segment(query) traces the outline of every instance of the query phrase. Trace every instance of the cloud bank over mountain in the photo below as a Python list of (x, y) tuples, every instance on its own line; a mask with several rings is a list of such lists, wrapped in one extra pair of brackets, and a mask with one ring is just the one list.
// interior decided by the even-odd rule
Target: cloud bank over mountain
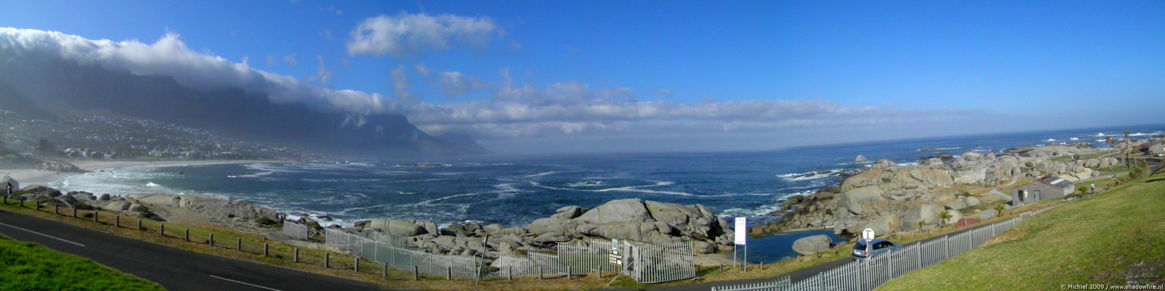
[[(353, 90), (324, 88), (336, 75), (324, 66), (324, 58), (317, 56), (317, 73), (302, 80), (253, 68), (245, 62), (235, 63), (221, 57), (193, 51), (174, 33), (169, 33), (154, 42), (94, 40), (57, 32), (24, 29), (0, 28), (0, 49), (9, 54), (42, 54), (137, 75), (166, 75), (188, 88), (203, 90), (238, 88), (250, 93), (264, 94), (273, 104), (304, 104), (318, 111), (349, 114), (344, 126), (365, 124), (361, 121), (367, 115), (401, 113), (418, 128), (431, 135), (481, 140), (496, 145), (555, 139), (560, 142), (584, 137), (593, 139), (614, 138), (691, 140), (699, 141), (720, 136), (772, 136), (776, 130), (788, 132), (821, 129), (884, 127), (923, 124), (955, 124), (984, 119), (984, 112), (951, 110), (913, 110), (870, 106), (850, 107), (828, 101), (800, 99), (783, 100), (777, 99), (720, 101), (709, 97), (698, 103), (675, 102), (674, 96), (685, 93), (667, 89), (647, 89), (641, 94), (630, 88), (614, 86), (593, 87), (581, 82), (569, 81), (540, 85), (515, 81), (506, 67), (501, 69), (496, 82), (454, 70), (442, 71), (419, 64), (411, 65), (413, 70), (401, 64), (387, 76), (389, 96)], [(490, 18), (402, 13), (396, 16), (379, 16), (366, 19), (353, 30), (347, 45), (349, 54), (405, 56), (446, 49), (454, 45), (480, 46), (502, 32)], [(415, 89), (417, 83), (429, 85), (448, 97), (486, 93), (438, 104), (429, 101)], [(269, 55), (266, 62), (269, 67), (277, 60)], [(776, 148), (780, 143), (764, 143)]]
[[(342, 111), (365, 114), (386, 112), (390, 108), (379, 94), (348, 90), (335, 90), (313, 87), (290, 76), (281, 75), (255, 69), (245, 63), (234, 63), (221, 57), (204, 54), (191, 50), (180, 39), (178, 34), (169, 33), (152, 43), (147, 44), (137, 40), (113, 41), (105, 39), (93, 40), (58, 32), (27, 29), (0, 28), (0, 48), (12, 53), (35, 53), (53, 55), (85, 65), (97, 64), (108, 70), (127, 71), (136, 75), (164, 75), (173, 77), (177, 82), (189, 88), (209, 90), (232, 88), (239, 88), (251, 93), (266, 93), (272, 102), (282, 104), (299, 102), (324, 111)], [(294, 63), (294, 56), (288, 56), (288, 61)], [(321, 81), (331, 77), (330, 72)]]

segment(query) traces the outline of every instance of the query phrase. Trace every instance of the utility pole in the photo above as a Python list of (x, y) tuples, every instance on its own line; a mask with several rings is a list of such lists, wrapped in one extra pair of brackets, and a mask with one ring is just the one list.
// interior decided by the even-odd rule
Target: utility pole
[(1126, 158), (1125, 160), (1126, 164), (1126, 168), (1130, 167), (1130, 162), (1129, 160), (1130, 156), (1130, 152), (1129, 147), (1131, 143), (1131, 141), (1129, 138), (1129, 134), (1130, 134), (1128, 130), (1124, 130), (1125, 140), (1125, 150)]

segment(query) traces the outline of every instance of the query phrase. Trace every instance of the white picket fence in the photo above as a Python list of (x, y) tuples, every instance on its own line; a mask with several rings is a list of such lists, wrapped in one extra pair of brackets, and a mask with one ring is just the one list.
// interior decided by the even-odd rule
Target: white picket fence
[(773, 281), (729, 286), (713, 287), (712, 291), (791, 290), (872, 290), (890, 280), (905, 274), (937, 263), (978, 246), (1034, 214), (1026, 213), (1019, 217), (922, 243), (909, 245), (905, 247), (873, 258), (855, 261), (818, 274), (806, 279), (793, 283), (787, 275)]

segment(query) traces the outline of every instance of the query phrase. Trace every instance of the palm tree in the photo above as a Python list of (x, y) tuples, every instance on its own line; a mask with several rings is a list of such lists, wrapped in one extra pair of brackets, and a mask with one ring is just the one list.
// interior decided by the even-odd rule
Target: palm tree
[(945, 227), (946, 222), (950, 217), (951, 219), (951, 215), (949, 211), (945, 211), (940, 214), (940, 227)]
[(1105, 140), (1108, 147), (1110, 150), (1112, 147), (1112, 145), (1113, 141), (1111, 136), (1106, 136), (1106, 138)]

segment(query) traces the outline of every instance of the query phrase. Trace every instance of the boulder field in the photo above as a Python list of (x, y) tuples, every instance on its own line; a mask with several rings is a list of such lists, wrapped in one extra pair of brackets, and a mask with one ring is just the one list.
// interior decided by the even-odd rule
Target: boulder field
[(750, 233), (755, 235), (800, 229), (833, 229), (836, 234), (853, 236), (868, 227), (879, 233), (917, 230), (920, 224), (924, 227), (933, 227), (939, 224), (943, 212), (948, 212), (947, 223), (953, 224), (963, 217), (982, 217), (974, 211), (989, 203), (1007, 202), (1007, 195), (995, 192), (974, 196), (962, 190), (969, 187), (996, 188), (1011, 185), (1021, 177), (1036, 178), (1046, 175), (1056, 175), (1073, 182), (1094, 177), (1100, 174), (1098, 170), (1119, 167), (1119, 161), (1111, 157), (1077, 159), (1082, 155), (1096, 154), (1100, 151), (1085, 144), (1025, 147), (1009, 149), (1000, 154), (971, 152), (956, 156), (943, 153), (920, 159), (917, 165), (901, 166), (888, 159), (877, 160), (868, 167), (843, 180), (840, 184), (823, 188), (811, 195), (791, 197), (785, 200), (782, 208), (770, 214), (781, 218), (771, 223), (750, 229)]

